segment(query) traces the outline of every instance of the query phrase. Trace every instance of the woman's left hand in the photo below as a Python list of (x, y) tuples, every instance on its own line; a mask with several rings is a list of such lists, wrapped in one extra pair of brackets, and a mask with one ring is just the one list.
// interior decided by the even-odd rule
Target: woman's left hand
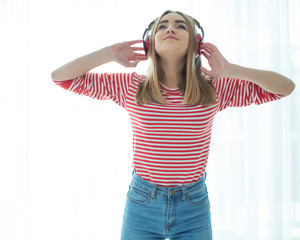
[(203, 73), (213, 78), (223, 77), (229, 74), (230, 70), (230, 63), (225, 59), (216, 46), (210, 43), (206, 42), (204, 42), (202, 46), (202, 48), (201, 52), (205, 57), (208, 61), (208, 63), (211, 69), (210, 71), (203, 67), (200, 68)]

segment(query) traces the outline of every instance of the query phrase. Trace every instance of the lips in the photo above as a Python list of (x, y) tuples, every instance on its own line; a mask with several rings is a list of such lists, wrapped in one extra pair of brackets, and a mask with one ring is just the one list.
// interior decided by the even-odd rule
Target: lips
[(164, 38), (164, 40), (169, 39), (179, 40), (175, 37), (173, 36), (168, 36)]

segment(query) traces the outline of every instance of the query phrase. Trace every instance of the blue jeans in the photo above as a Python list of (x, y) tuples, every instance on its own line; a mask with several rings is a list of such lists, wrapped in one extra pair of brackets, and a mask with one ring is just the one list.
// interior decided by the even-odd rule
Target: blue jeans
[(123, 218), (123, 223), (122, 227), (121, 240), (159, 240), (168, 238), (171, 240), (212, 240), (212, 233), (210, 209), (210, 203), (208, 198), (208, 194), (205, 182), (206, 174), (200, 179), (197, 182), (177, 187), (162, 187), (155, 185), (148, 181), (144, 180), (133, 170), (131, 183), (129, 187)]

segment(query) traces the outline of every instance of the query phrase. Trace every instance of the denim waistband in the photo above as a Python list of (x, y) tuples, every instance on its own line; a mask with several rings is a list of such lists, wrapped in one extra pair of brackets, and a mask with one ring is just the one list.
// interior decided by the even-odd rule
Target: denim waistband
[(139, 187), (151, 193), (151, 197), (153, 198), (157, 195), (168, 197), (170, 196), (175, 197), (181, 196), (184, 201), (187, 193), (190, 193), (196, 191), (201, 188), (202, 188), (205, 183), (206, 177), (206, 171), (204, 174), (198, 181), (188, 184), (184, 184), (179, 186), (171, 187), (164, 187), (156, 185), (148, 181), (143, 179), (136, 173), (135, 169), (133, 169), (132, 175), (132, 179), (131, 184)]

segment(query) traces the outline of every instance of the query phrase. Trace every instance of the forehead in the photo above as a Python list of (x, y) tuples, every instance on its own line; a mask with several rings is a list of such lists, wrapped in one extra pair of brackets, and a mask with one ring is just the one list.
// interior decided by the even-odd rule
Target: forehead
[(177, 13), (169, 13), (165, 15), (161, 18), (161, 22), (163, 20), (168, 20), (170, 21), (175, 20), (173, 21), (177, 20), (181, 20), (185, 22), (185, 20), (183, 16)]

